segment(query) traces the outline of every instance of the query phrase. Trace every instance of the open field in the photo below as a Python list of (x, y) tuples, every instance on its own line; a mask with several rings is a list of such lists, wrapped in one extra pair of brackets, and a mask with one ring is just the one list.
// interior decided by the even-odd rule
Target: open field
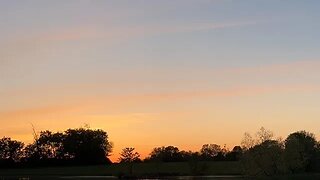
[(92, 175), (99, 176), (111, 175), (115, 176), (124, 175), (128, 175), (130, 174), (139, 176), (148, 175), (237, 175), (241, 174), (241, 170), (240, 166), (238, 162), (202, 162), (196, 163), (178, 162), (173, 163), (136, 163), (131, 165), (129, 164), (114, 164), (110, 165), (88, 166), (61, 167), (32, 168), (18, 169), (0, 169), (0, 176), (11, 176), (9, 175), (23, 176), (25, 175), (30, 176), (88, 176)]
[[(174, 163), (137, 163), (132, 165), (126, 164), (115, 164), (109, 165), (87, 166), (59, 167), (32, 168), (16, 169), (0, 169), (0, 179), (6, 180), (17, 179), (31, 180), (46, 179), (50, 180), (57, 179), (116, 179), (122, 175), (129, 175), (131, 171), (134, 176), (142, 178), (146, 177), (150, 178), (151, 177), (158, 179), (221, 179), (226, 180), (231, 179), (251, 179), (253, 177), (245, 178), (241, 176), (241, 167), (239, 162), (202, 162), (196, 163), (176, 162)], [(302, 174), (298, 175), (291, 175), (271, 177), (259, 177), (261, 178), (254, 177), (253, 179), (258, 179), (265, 180), (271, 179), (288, 180), (294, 179), (298, 180), (301, 179), (320, 179), (320, 174)]]

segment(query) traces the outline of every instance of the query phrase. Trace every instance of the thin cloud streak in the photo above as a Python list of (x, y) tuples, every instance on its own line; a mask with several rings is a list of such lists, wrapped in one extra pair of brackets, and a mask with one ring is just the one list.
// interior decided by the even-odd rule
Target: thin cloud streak
[(242, 22), (216, 23), (195, 23), (175, 25), (147, 25), (122, 27), (120, 26), (116, 27), (112, 27), (99, 25), (86, 25), (75, 27), (67, 27), (48, 30), (45, 32), (31, 32), (27, 37), (24, 32), (24, 34), (15, 34), (15, 37), (8, 38), (8, 40), (4, 47), (11, 44), (15, 46), (19, 45), (23, 47), (23, 44), (30, 44), (37, 43), (66, 41), (83, 40), (87, 40), (89, 39), (94, 40), (98, 39), (117, 40), (126, 40), (130, 38), (151, 35), (167, 33), (176, 33), (191, 32), (207, 30), (221, 29), (226, 28), (238, 27), (255, 24), (258, 22), (250, 21), (244, 21)]
[(14, 110), (0, 113), (0, 118), (5, 119), (10, 119), (26, 117), (32, 117), (45, 115), (52, 114), (60, 114), (81, 112), (91, 111), (97, 109), (101, 109), (102, 107), (108, 109), (109, 107), (115, 109), (130, 107), (134, 105), (146, 105), (150, 103), (181, 101), (196, 99), (213, 98), (226, 98), (230, 97), (253, 96), (257, 96), (266, 94), (279, 93), (285, 93), (318, 92), (320, 89), (320, 85), (310, 85), (307, 84), (303, 85), (290, 85), (268, 86), (263, 86), (241, 87), (229, 89), (221, 90), (190, 91), (179, 92), (161, 93), (139, 94), (129, 95), (107, 96), (102, 96), (98, 98), (92, 97), (82, 98), (82, 104), (80, 99), (76, 104), (67, 106), (63, 106), (64, 102), (61, 102), (60, 106), (42, 107), (27, 109)]
[[(39, 52), (43, 47), (55, 45), (61, 45), (61, 43), (77, 41), (103, 41), (105, 45), (113, 45), (133, 39), (148, 36), (158, 35), (162, 34), (179, 33), (202, 32), (200, 31), (230, 28), (239, 27), (256, 24), (258, 22), (252, 21), (242, 21), (240, 22), (218, 23), (196, 23), (176, 25), (147, 25), (123, 27), (113, 27), (97, 25), (86, 25), (74, 27), (67, 27), (48, 30), (45, 32), (29, 32), (27, 36), (25, 31), (23, 34), (17, 34), (13, 37), (8, 37), (4, 43), (0, 43), (1, 50), (0, 51), (0, 67), (6, 67), (11, 64), (19, 63), (18, 61), (23, 61), (25, 56), (33, 52)], [(28, 63), (32, 63), (29, 59)], [(21, 59), (23, 60), (16, 60)]]
[(154, 25), (140, 26), (118, 27), (111, 27), (95, 26), (89, 27), (91, 26), (85, 27), (87, 26), (77, 28), (65, 29), (58, 31), (45, 34), (38, 39), (43, 39), (43, 41), (60, 41), (93, 39), (97, 39), (120, 40), (150, 35), (154, 35), (168, 33), (176, 33), (193, 32), (207, 30), (222, 29), (226, 28), (239, 27), (243, 26), (256, 24), (258, 22), (250, 21), (246, 21), (242, 22), (218, 23), (198, 23), (175, 25)]
[[(64, 97), (65, 101), (77, 104), (83, 103), (88, 104), (99, 102), (100, 97), (118, 104), (125, 104), (130, 102), (134, 103), (138, 102), (164, 100), (183, 99), (194, 97), (224, 97), (250, 95), (285, 91), (291, 92), (296, 91), (304, 91), (315, 92), (319, 87), (315, 82), (319, 74), (320, 62), (315, 60), (299, 61), (289, 63), (283, 63), (254, 67), (227, 68), (215, 70), (203, 69), (191, 77), (187, 77), (184, 72), (178, 72), (174, 75), (185, 77), (177, 80), (165, 76), (173, 73), (154, 70), (154, 74), (163, 74), (161, 79), (157, 79), (155, 83), (140, 77), (152, 77), (153, 74), (140, 73), (135, 79), (141, 79), (133, 82), (121, 78), (118, 82), (109, 82), (99, 81), (95, 83), (90, 83), (84, 82), (79, 84), (57, 85), (50, 87), (50, 86), (26, 88), (21, 88), (14, 90), (2, 92), (4, 100), (8, 97), (18, 97), (7, 99), (9, 101), (26, 102), (44, 98), (46, 94), (56, 94), (52, 100), (48, 99), (49, 103), (57, 102), (55, 97)], [(151, 83), (155, 90), (164, 86), (177, 87), (165, 92), (160, 90), (157, 92), (145, 92), (142, 88), (139, 93), (127, 92), (118, 92), (119, 89), (132, 89), (136, 90)], [(208, 86), (209, 82), (208, 78), (211, 79), (217, 77), (231, 83), (226, 87), (222, 86), (217, 89), (216, 86)], [(296, 83), (297, 78), (303, 79), (304, 83), (300, 82)], [(278, 78), (276, 82), (269, 80), (274, 78)], [(21, 114), (26, 113), (22, 111), (21, 113), (12, 113), (15, 114)], [(99, 98), (92, 97), (92, 93)], [(189, 84), (193, 84), (190, 90)], [(51, 108), (57, 110), (57, 106)], [(61, 109), (69, 109), (63, 106)], [(40, 112), (46, 112), (45, 108)], [(93, 102), (92, 99), (98, 99)], [(243, 83), (247, 84), (244, 87)], [(201, 87), (199, 88), (192, 88), (193, 87)]]

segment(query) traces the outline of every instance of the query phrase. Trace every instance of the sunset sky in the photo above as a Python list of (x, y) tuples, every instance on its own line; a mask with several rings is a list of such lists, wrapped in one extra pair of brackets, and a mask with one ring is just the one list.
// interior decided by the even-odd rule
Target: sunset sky
[(86, 0), (69, 0), (35, 1), (1, 0), (0, 7), (0, 136), (8, 136), (28, 143), (32, 142), (32, 123), (37, 131), (45, 130), (60, 131), (70, 128), (76, 128), (89, 124), (91, 128), (100, 128), (108, 132), (110, 140), (114, 143), (113, 161), (117, 158), (120, 150), (125, 147), (133, 147), (145, 157), (154, 147), (165, 145), (173, 145), (185, 150), (199, 150), (204, 143), (226, 144), (230, 148), (241, 143), (244, 132), (254, 133), (262, 126), (285, 138), (289, 133), (299, 130), (308, 130), (320, 138), (320, 0), (193, 0), (116, 0), (112, 1)]

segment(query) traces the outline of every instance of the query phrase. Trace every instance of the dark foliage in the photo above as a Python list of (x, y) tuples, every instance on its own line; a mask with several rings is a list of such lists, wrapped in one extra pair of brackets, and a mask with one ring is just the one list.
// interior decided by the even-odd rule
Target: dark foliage
[(239, 146), (235, 146), (232, 150), (232, 151), (226, 153), (225, 158), (226, 161), (237, 161), (241, 158), (243, 153), (243, 149)]
[(64, 156), (68, 158), (71, 158), (80, 163), (90, 164), (105, 163), (108, 161), (107, 157), (111, 151), (111, 146), (107, 139), (108, 138), (107, 133), (101, 130), (94, 130), (79, 128), (81, 129), (68, 129), (64, 134), (63, 143), (62, 141), (63, 146)]
[(288, 170), (293, 173), (300, 172), (311, 171), (315, 169), (317, 157), (317, 142), (314, 135), (305, 131), (299, 131), (289, 135), (285, 141), (285, 151), (284, 155)]
[(39, 166), (72, 165), (79, 165), (110, 163), (112, 162), (107, 157), (111, 151), (111, 145), (108, 139), (107, 133), (101, 130), (95, 130), (81, 128), (77, 129), (69, 129), (62, 133), (59, 132), (55, 133), (48, 131), (44, 131), (40, 132), (39, 136), (35, 136), (35, 142), (24, 147), (23, 143), (5, 137), (0, 140), (0, 166)]
[(241, 161), (243, 165), (245, 173), (252, 176), (256, 176), (260, 175), (265, 176), (269, 176), (277, 174), (281, 174), (285, 172), (284, 162), (282, 157), (283, 153), (283, 148), (281, 144), (277, 141), (273, 140), (266, 140), (260, 144), (256, 145), (245, 152)]
[(222, 148), (218, 145), (214, 144), (204, 144), (199, 152), (185, 151), (181, 151), (176, 147), (173, 146), (161, 147), (154, 148), (149, 157), (146, 158), (145, 161), (162, 162), (183, 162), (190, 161), (188, 162), (201, 161), (238, 161), (242, 154), (242, 150), (240, 146), (238, 146), (234, 147), (232, 151), (228, 151), (226, 148)]
[[(247, 175), (254, 176), (271, 176), (279, 174), (313, 172), (320, 172), (320, 146), (313, 134), (305, 131), (300, 131), (290, 134), (284, 141), (280, 140), (274, 140), (272, 132), (262, 128), (257, 134), (255, 139), (247, 133), (245, 135), (245, 140), (242, 141), (242, 147), (236, 145), (230, 152), (226, 147), (222, 147), (216, 144), (204, 144), (199, 152), (187, 151), (180, 151), (176, 146), (164, 146), (154, 148), (148, 157), (143, 160), (146, 162), (188, 162), (193, 174), (202, 174), (206, 167), (199, 161), (240, 161), (244, 171)], [(63, 132), (41, 131), (38, 136), (35, 132), (35, 138), (33, 143), (26, 146), (21, 142), (12, 139), (7, 137), (0, 139), (0, 167), (4, 167), (49, 166), (59, 166), (78, 165), (101, 164), (111, 163), (108, 157), (111, 152), (112, 146), (108, 140), (108, 136), (106, 132), (102, 130), (93, 130), (86, 128), (79, 128), (77, 129), (69, 129)], [(141, 162), (140, 155), (135, 148), (124, 148), (120, 154), (119, 162), (129, 164), (130, 172), (133, 173), (133, 162)]]
[(247, 175), (258, 175), (271, 176), (279, 174), (297, 173), (312, 172), (319, 172), (320, 168), (319, 149), (319, 145), (315, 138), (314, 134), (304, 131), (299, 131), (291, 134), (287, 137), (285, 141), (273, 140), (269, 140), (261, 141), (257, 144), (250, 148), (245, 151), (241, 159), (243, 165), (244, 171)]
[(122, 152), (120, 154), (119, 162), (122, 163), (139, 162), (141, 162), (140, 155), (138, 152), (135, 152), (135, 148), (128, 147), (123, 149), (122, 148)]
[(153, 161), (170, 162), (178, 162), (183, 161), (182, 156), (178, 148), (173, 146), (169, 146), (165, 147), (164, 146), (162, 147), (158, 147), (153, 149), (153, 150), (150, 154), (150, 155), (147, 159), (147, 161)]
[(24, 144), (21, 142), (13, 140), (10, 139), (12, 138), (5, 137), (1, 139), (0, 140), (0, 166), (5, 167), (5, 166), (9, 167), (20, 161), (20, 157), (22, 153), (22, 151)]

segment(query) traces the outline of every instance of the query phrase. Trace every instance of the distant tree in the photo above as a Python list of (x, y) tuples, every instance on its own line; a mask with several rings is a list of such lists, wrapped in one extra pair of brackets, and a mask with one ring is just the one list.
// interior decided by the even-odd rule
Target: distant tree
[(64, 134), (62, 133), (56, 132), (58, 133), (53, 133), (49, 131), (42, 131), (37, 141), (38, 147), (41, 154), (41, 157), (44, 159), (62, 159), (64, 158), (63, 145), (64, 138)]
[(285, 160), (288, 168), (290, 172), (294, 173), (298, 172), (302, 172), (312, 170), (315, 162), (316, 161), (317, 143), (314, 134), (304, 131), (299, 131), (289, 135), (285, 141)]
[(242, 148), (240, 146), (236, 146), (231, 150), (233, 151), (228, 152), (226, 155), (226, 160), (229, 161), (236, 161), (240, 160), (241, 156), (242, 156), (243, 152)]
[(202, 159), (200, 152), (186, 151), (180, 151), (181, 158), (182, 160), (180, 161), (188, 162), (189, 167), (192, 175), (203, 175), (204, 173), (207, 169), (207, 164), (205, 163), (200, 162)]
[(37, 146), (34, 142), (33, 144), (28, 144), (23, 150), (23, 160), (28, 163), (30, 164), (34, 164), (39, 162), (41, 158), (40, 153), (39, 154)]
[(234, 146), (234, 149), (233, 147), (232, 152), (243, 152), (243, 148), (242, 150), (241, 146)]
[(65, 136), (63, 143), (64, 153), (80, 163), (86, 163), (92, 164), (109, 162), (109, 159), (107, 157), (112, 150), (112, 145), (108, 140), (108, 136), (106, 132), (102, 130), (94, 130), (88, 129), (81, 128), (77, 129), (69, 129), (64, 132)]
[(153, 149), (153, 150), (150, 154), (150, 155), (147, 159), (147, 160), (152, 161), (172, 162), (182, 161), (182, 157), (178, 148), (173, 146), (169, 146), (165, 147), (164, 146), (162, 147), (158, 147)]
[(25, 147), (24, 152), (25, 156), (25, 160), (30, 163), (41, 163), (41, 161), (43, 166), (44, 161), (51, 160), (55, 160), (64, 159), (64, 151), (63, 146), (64, 134), (62, 133), (51, 133), (53, 132), (46, 130), (48, 131), (44, 131), (40, 132), (40, 135), (37, 135), (37, 137), (33, 143)]
[(272, 175), (285, 173), (285, 167), (282, 154), (283, 154), (283, 148), (281, 144), (277, 141), (273, 140), (267, 140), (247, 150), (243, 155), (241, 159), (241, 163), (243, 166), (244, 173), (251, 176), (272, 176)]
[(251, 136), (251, 134), (247, 132), (245, 133), (243, 138), (241, 142), (242, 149), (246, 151), (247, 150), (251, 148), (256, 145), (263, 143), (264, 141), (273, 140), (273, 136), (274, 136), (272, 131), (268, 130), (263, 127), (261, 127), (257, 133), (256, 131), (255, 138)]
[(244, 136), (241, 142), (242, 149), (244, 150), (248, 150), (254, 146), (255, 146), (255, 143), (256, 145), (254, 138), (250, 135), (251, 134), (247, 132), (243, 134), (245, 135)]
[(228, 148), (227, 148), (225, 144), (224, 146), (221, 150), (219, 153), (218, 151), (218, 153), (214, 158), (215, 161), (225, 161), (226, 159), (226, 155), (230, 152)]
[(15, 140), (11, 140), (11, 138), (7, 137), (2, 137), (4, 138), (0, 139), (0, 160), (3, 161), (12, 162), (16, 162), (20, 160), (22, 154), (22, 150), (24, 146), (25, 145), (21, 142)]
[(77, 129), (69, 129), (62, 133), (58, 132), (54, 133), (50, 131), (43, 131), (38, 134), (34, 131), (34, 143), (27, 145), (24, 149), (23, 157), (24, 161), (31, 165), (49, 165), (54, 163), (57, 164), (73, 163), (80, 164), (93, 164), (111, 162), (107, 157), (111, 151), (112, 147), (111, 143), (108, 141), (108, 137), (107, 133), (101, 130), (94, 130), (88, 129), (81, 128)]
[(134, 167), (134, 163), (132, 162), (141, 162), (140, 155), (138, 152), (135, 152), (135, 148), (129, 147), (122, 149), (122, 152), (119, 154), (121, 155), (119, 159), (119, 162), (122, 163), (126, 163), (126, 165), (128, 169), (128, 170), (130, 177), (133, 173)]
[(187, 151), (180, 151), (180, 154), (182, 161), (197, 161), (201, 160), (200, 154), (199, 152)]
[(219, 145), (215, 144), (204, 144), (201, 149), (200, 152), (201, 156), (203, 160), (214, 160), (216, 156), (220, 154), (222, 151), (221, 147)]
[(266, 141), (271, 140), (272, 140), (272, 139), (274, 135), (272, 131), (268, 130), (263, 127), (262, 126), (256, 134), (257, 139), (256, 142), (257, 140), (256, 144), (260, 144)]
[(141, 155), (137, 152), (135, 152), (135, 148), (129, 147), (122, 149), (122, 153), (121, 151), (119, 161), (121, 163), (135, 162), (139, 162), (141, 161), (140, 156)]

